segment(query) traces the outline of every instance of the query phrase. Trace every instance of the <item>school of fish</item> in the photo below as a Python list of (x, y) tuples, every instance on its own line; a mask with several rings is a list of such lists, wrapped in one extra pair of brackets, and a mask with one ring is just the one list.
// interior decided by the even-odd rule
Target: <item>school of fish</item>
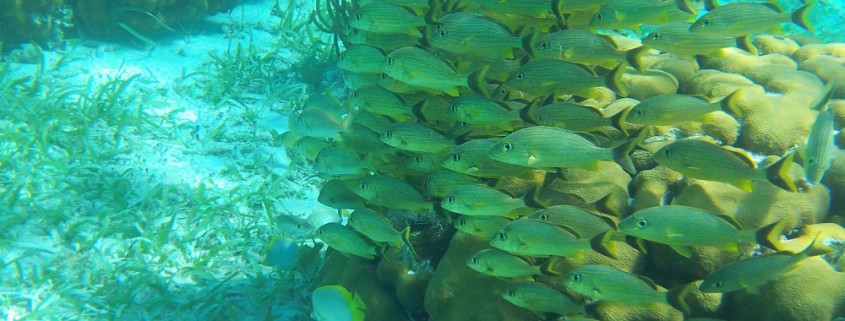
[[(318, 201), (342, 214), (319, 225), (290, 217), (278, 218), (286, 241), (316, 237), (336, 252), (369, 260), (381, 260), (388, 249), (406, 251), (415, 260), (426, 261), (411, 221), (397, 218), (397, 213), (411, 213), (423, 221), (446, 223), (456, 231), (489, 240), (489, 247), (466, 258), (467, 269), (497, 278), (520, 280), (499, 295), (504, 301), (537, 314), (543, 321), (563, 316), (576, 320), (605, 319), (589, 307), (606, 302), (654, 310), (665, 304), (692, 318), (712, 315), (694, 315), (695, 293), (757, 292), (759, 287), (788, 273), (806, 259), (830, 254), (817, 238), (802, 251), (788, 251), (781, 245), (787, 233), (803, 228), (793, 222), (771, 221), (743, 227), (730, 213), (718, 213), (673, 203), (674, 192), (667, 190), (659, 206), (629, 211), (632, 186), (642, 172), (658, 167), (690, 181), (717, 181), (752, 195), (760, 189), (779, 189), (787, 193), (805, 193), (820, 186), (832, 160), (842, 154), (834, 142), (837, 127), (827, 106), (837, 87), (830, 80), (807, 105), (789, 107), (818, 110), (818, 117), (800, 145), (759, 162), (760, 151), (737, 148), (719, 137), (671, 135), (673, 128), (707, 123), (719, 115), (742, 123), (747, 116), (742, 101), (750, 89), (738, 87), (704, 96), (686, 93), (680, 74), (657, 70), (659, 61), (692, 65), (699, 74), (699, 58), (733, 50), (758, 52), (750, 43), (755, 34), (780, 31), (785, 25), (811, 34), (814, 30), (808, 14), (820, 3), (810, 0), (793, 11), (784, 11), (775, 3), (644, 0), (453, 0), (405, 1), (371, 0), (331, 1), (334, 31), (342, 45), (337, 63), (348, 93), (314, 93), (292, 115), (282, 142), (324, 180)], [(707, 247), (738, 254), (737, 259), (713, 270), (702, 279), (661, 277), (658, 283), (642, 275), (648, 272), (624, 270), (610, 264), (591, 263), (560, 268), (555, 257), (578, 259), (595, 253), (607, 261), (619, 260), (621, 248), (635, 248), (645, 257), (656, 255), (664, 245), (681, 260), (697, 260), (696, 248)], [(601, 175), (607, 171), (628, 179), (614, 189), (572, 180), (574, 173)], [(671, 92), (649, 92), (631, 80), (657, 74), (675, 83)], [(356, 293), (351, 313), (341, 318), (323, 317), (319, 320), (363, 320), (366, 293)], [(334, 290), (340, 298), (325, 304), (352, 303), (348, 292)], [(665, 140), (658, 148), (645, 148), (646, 142)], [(572, 190), (609, 191), (597, 196)]]

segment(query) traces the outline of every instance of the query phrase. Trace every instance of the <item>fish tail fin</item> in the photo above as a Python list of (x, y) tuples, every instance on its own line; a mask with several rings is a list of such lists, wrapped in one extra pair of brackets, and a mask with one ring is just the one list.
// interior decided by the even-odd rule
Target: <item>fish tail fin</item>
[(535, 45), (536, 41), (540, 39), (540, 34), (539, 30), (533, 29), (527, 35), (522, 38), (522, 43), (523, 49), (527, 52), (530, 57), (536, 57), (536, 50)]
[(744, 117), (742, 110), (738, 106), (739, 97), (743, 94), (744, 90), (741, 88), (739, 88), (727, 96), (722, 99), (719, 103), (722, 110), (726, 112), (736, 116), (740, 118)]
[(490, 69), (490, 65), (486, 65), (479, 70), (472, 73), (467, 76), (467, 83), (469, 87), (483, 96), (483, 97), (488, 98), (490, 97), (490, 93), (487, 87), (485, 80)]
[(794, 152), (791, 152), (783, 157), (775, 163), (769, 166), (765, 169), (767, 178), (771, 183), (785, 190), (793, 192), (797, 192), (797, 187), (793, 179), (790, 174), (790, 169), (791, 171), (794, 156)]
[(771, 249), (776, 250), (782, 250), (781, 246), (781, 242), (779, 239), (780, 235), (784, 233), (786, 229), (786, 221), (780, 220), (762, 227), (755, 232), (755, 237), (757, 243)]
[(440, 18), (443, 13), (444, 7), (441, 1), (429, 1), (429, 10), (425, 12), (424, 16), (425, 20), (428, 25), (434, 25), (438, 24)]
[(565, 27), (567, 26), (565, 13), (563, 12), (563, 8), (567, 5), (560, 0), (553, 0), (551, 8), (559, 24), (559, 25), (562, 29), (566, 29)]
[(720, 5), (717, 0), (705, 0), (704, 5), (705, 9), (709, 11), (712, 10)]
[(651, 47), (644, 45), (628, 50), (626, 53), (626, 59), (628, 63), (638, 71), (642, 74), (646, 68), (642, 60), (643, 55), (649, 51)]
[(556, 261), (554, 257), (552, 256), (540, 265), (539, 268), (540, 272), (544, 275), (560, 276), (564, 274), (563, 273), (554, 269), (556, 268), (555, 261)]
[(821, 95), (811, 106), (812, 109), (822, 112), (828, 110), (828, 103), (835, 93), (836, 85), (835, 80), (830, 80), (825, 86), (822, 91)]
[(625, 83), (623, 82), (622, 77), (624, 75), (627, 65), (625, 62), (621, 63), (615, 68), (608, 73), (605, 77), (606, 86), (618, 94), (623, 97), (627, 97), (628, 93), (628, 89)]
[(527, 123), (534, 125), (538, 125), (536, 117), (536, 111), (542, 104), (541, 99), (537, 98), (531, 102), (525, 107), (519, 110), (519, 114), (521, 119)]
[(620, 131), (627, 136), (631, 135), (630, 134), (627, 129), (627, 125), (626, 121), (627, 117), (632, 109), (632, 107), (629, 107), (616, 114), (612, 117), (611, 122), (612, 126)]
[(544, 209), (549, 207), (547, 205), (538, 199), (538, 196), (543, 187), (542, 184), (538, 184), (534, 188), (530, 189), (522, 198), (525, 205), (527, 207), (535, 209)]
[(697, 11), (692, 4), (690, 0), (676, 0), (676, 1), (678, 8), (685, 12), (689, 13), (693, 15), (698, 15)]
[(824, 255), (830, 253), (832, 249), (824, 245), (819, 242), (819, 238), (822, 232), (818, 232), (814, 238), (808, 246), (796, 255), (802, 255), (806, 257), (810, 257)]
[(419, 258), (418, 254), (413, 246), (413, 245), (410, 239), (410, 226), (408, 226), (400, 232), (402, 237), (402, 239), (409, 249), (415, 258)]
[(667, 295), (666, 299), (669, 304), (673, 307), (679, 310), (685, 314), (683, 315), (688, 315), (692, 313), (689, 302), (692, 298), (692, 291), (697, 288), (694, 283), (691, 282), (674, 288), (667, 291)]
[(615, 244), (612, 240), (613, 236), (615, 232), (613, 229), (609, 229), (602, 233), (595, 236), (589, 240), (591, 246), (593, 250), (606, 256), (614, 259), (618, 258), (616, 251)]
[(815, 27), (811, 24), (809, 14), (811, 10), (815, 3), (814, 1), (808, 1), (808, 3), (796, 10), (792, 14), (792, 21), (796, 24), (800, 26), (811, 33), (815, 34)]
[(749, 36), (742, 36), (736, 38), (736, 47), (740, 49), (744, 50), (755, 55), (759, 55), (759, 51), (756, 46), (754, 46)]
[(614, 161), (620, 165), (625, 171), (631, 174), (636, 174), (636, 169), (634, 165), (633, 160), (630, 156), (630, 154), (633, 150), (639, 143), (639, 139), (635, 138), (627, 141), (613, 148), (613, 157)]

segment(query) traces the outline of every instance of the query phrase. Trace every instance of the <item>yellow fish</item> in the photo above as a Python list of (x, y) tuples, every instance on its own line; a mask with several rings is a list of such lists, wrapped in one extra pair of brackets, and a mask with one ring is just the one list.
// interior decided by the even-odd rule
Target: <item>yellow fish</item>
[(689, 311), (689, 307), (683, 298), (691, 290), (691, 286), (685, 285), (669, 291), (658, 291), (652, 281), (631, 274), (615, 267), (604, 265), (584, 265), (568, 273), (563, 279), (563, 285), (575, 292), (594, 300), (623, 303), (639, 306), (647, 306), (660, 302), (669, 303), (682, 311)]
[(516, 217), (516, 210), (527, 207), (523, 198), (514, 198), (507, 194), (494, 188), (482, 185), (470, 184), (458, 187), (442, 199), (441, 203), (441, 207), (452, 212), (464, 215), (477, 216), (493, 216)]
[(339, 223), (327, 223), (319, 228), (317, 232), (317, 236), (330, 247), (346, 255), (353, 255), (361, 257), (365, 259), (373, 259), (377, 256), (375, 246), (366, 240), (356, 232)]
[(479, 56), (497, 56), (505, 58), (514, 58), (514, 49), (522, 49), (522, 39), (513, 35), (503, 26), (496, 22), (486, 18), (463, 12), (454, 12), (437, 19), (434, 25), (428, 30), (426, 39), (433, 47), (457, 54)]
[(358, 44), (360, 45), (352, 45), (339, 55), (337, 63), (338, 68), (357, 73), (381, 73), (381, 64), (385, 58), (384, 52), (372, 46)]
[(631, 29), (638, 33), (640, 32), (639, 27), (644, 24), (662, 24), (674, 21), (691, 21), (695, 19), (695, 10), (689, 0), (670, 1), (664, 0), (608, 0), (593, 16), (590, 22), (591, 27), (599, 29)]
[(619, 230), (628, 235), (670, 246), (677, 252), (687, 258), (691, 257), (691, 246), (710, 246), (734, 252), (738, 252), (740, 243), (759, 243), (771, 248), (778, 248), (775, 244), (782, 229), (782, 224), (775, 223), (764, 227), (758, 230), (742, 230), (733, 218), (720, 216), (695, 208), (678, 205), (666, 205), (644, 209), (636, 212), (627, 217), (619, 223)]
[(563, 256), (570, 257), (576, 255), (585, 250), (594, 250), (611, 258), (615, 257), (614, 243), (610, 241), (611, 231), (600, 234), (591, 239), (581, 239), (574, 235), (566, 228), (540, 221), (520, 219), (507, 224), (495, 234), (490, 243), (494, 247), (515, 254), (533, 256)]
[(685, 122), (705, 120), (706, 116), (710, 113), (721, 110), (742, 118), (742, 113), (736, 105), (736, 98), (743, 92), (739, 89), (717, 102), (709, 102), (696, 97), (680, 94), (671, 94), (649, 97), (638, 104), (614, 116), (614, 127), (627, 134), (626, 124), (631, 123), (643, 125), (650, 125), (663, 126), (674, 125)]
[(537, 39), (529, 39), (527, 51), (533, 56), (539, 59), (556, 59), (574, 63), (589, 65), (598, 65), (608, 68), (616, 67), (619, 63), (627, 61), (633, 66), (638, 66), (640, 57), (643, 51), (639, 50), (621, 50), (613, 38), (607, 35), (596, 34), (586, 30), (578, 29), (564, 29), (546, 35)]
[(535, 126), (521, 129), (514, 132), (501, 139), (489, 152), (491, 158), (498, 161), (515, 165), (541, 169), (556, 168), (575, 168), (598, 169), (598, 161), (615, 161), (626, 171), (630, 173), (636, 172), (629, 154), (637, 143), (636, 138), (612, 148), (599, 147), (576, 133), (567, 130), (551, 127)]
[(570, 63), (560, 60), (543, 59), (532, 61), (526, 64), (501, 85), (499, 91), (507, 93), (505, 99), (510, 100), (518, 98), (530, 99), (554, 95), (571, 94), (589, 98), (597, 98), (596, 87), (607, 87), (622, 96), (627, 96), (627, 87), (621, 78), (624, 73), (626, 64), (621, 64), (603, 76), (598, 76), (590, 69), (582, 65)]
[(352, 191), (366, 200), (368, 204), (390, 208), (403, 209), (427, 213), (433, 207), (431, 202), (425, 199), (417, 189), (404, 181), (388, 175), (378, 174), (362, 178), (352, 189)]
[(388, 54), (382, 66), (382, 71), (389, 76), (408, 85), (446, 94), (452, 96), (458, 96), (460, 87), (472, 88), (483, 95), (488, 96), (484, 79), (488, 69), (484, 68), (469, 75), (458, 74), (453, 67), (440, 58), (427, 51), (413, 47), (402, 47)]
[(730, 149), (699, 139), (682, 139), (669, 144), (663, 147), (654, 154), (655, 161), (688, 177), (729, 183), (747, 191), (752, 191), (752, 181), (768, 181), (777, 186), (789, 191), (797, 191), (795, 184), (789, 173), (792, 165), (794, 153), (790, 153), (771, 165), (764, 168), (758, 168), (746, 153)]
[[(538, 313), (552, 313), (563, 316), (572, 315), (582, 315), (586, 314), (585, 305), (577, 302), (567, 295), (549, 286), (539, 282), (528, 281), (524, 281), (513, 285), (502, 293), (502, 297), (507, 301), (516, 306), (521, 307)], [(570, 320), (568, 317), (564, 320)]]
[(825, 254), (829, 251), (824, 246), (820, 245), (817, 237), (803, 250), (797, 253), (782, 251), (770, 254), (758, 256), (727, 264), (712, 272), (705, 278), (699, 286), (702, 293), (726, 293), (745, 289), (752, 293), (759, 293), (757, 288), (765, 284), (769, 281), (789, 271), (806, 258)]
[(430, 128), (423, 124), (415, 122), (399, 122), (394, 124), (382, 133), (380, 138), (382, 142), (388, 145), (402, 150), (414, 152), (439, 153), (447, 150), (454, 145), (454, 141), (446, 137), (442, 134)]
[(642, 38), (643, 45), (665, 52), (672, 53), (684, 57), (693, 57), (696, 55), (710, 55), (714, 54), (723, 48), (732, 47), (736, 47), (738, 43), (737, 39), (733, 37), (711, 36), (707, 36), (702, 34), (694, 33), (689, 30), (692, 24), (689, 22), (672, 22), (660, 26)]
[(689, 30), (694, 33), (715, 37), (737, 37), (779, 29), (781, 23), (792, 22), (814, 34), (814, 28), (809, 21), (809, 14), (815, 2), (810, 1), (793, 12), (783, 12), (776, 4), (768, 3), (753, 3), (735, 2), (714, 8), (695, 21)]
[(496, 249), (484, 249), (477, 252), (467, 259), (466, 265), (475, 271), (492, 276), (506, 278), (517, 278), (543, 274), (542, 267), (533, 265), (521, 258)]
[(511, 222), (511, 220), (507, 218), (499, 216), (460, 216), (453, 224), (458, 231), (469, 234), (485, 238), (491, 238), (505, 225)]
[(418, 28), (426, 25), (424, 18), (416, 15), (405, 7), (380, 1), (374, 1), (363, 5), (352, 13), (348, 24), (353, 28), (370, 32), (381, 33), (400, 33), (413, 35), (417, 35), (419, 32)]
[(396, 94), (377, 85), (372, 85), (355, 89), (348, 100), (355, 109), (362, 109), (380, 115), (386, 116), (398, 121), (404, 121), (414, 117), (412, 108), (406, 105), (402, 99)]
[(402, 248), (406, 243), (413, 253), (415, 253), (409, 238), (410, 232), (410, 226), (406, 226), (402, 231), (398, 231), (389, 220), (370, 209), (359, 209), (352, 212), (348, 219), (348, 225), (374, 242), (379, 244), (386, 243), (396, 248)]

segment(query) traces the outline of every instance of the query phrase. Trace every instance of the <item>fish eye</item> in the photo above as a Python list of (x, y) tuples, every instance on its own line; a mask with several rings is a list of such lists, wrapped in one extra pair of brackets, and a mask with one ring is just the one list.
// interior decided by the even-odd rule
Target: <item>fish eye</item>
[(448, 203), (453, 203), (455, 202), (455, 198), (452, 196), (448, 196), (447, 199), (446, 199)]
[(503, 150), (505, 151), (509, 151), (513, 148), (511, 143), (510, 142), (506, 142), (503, 146)]
[(387, 64), (389, 65), (393, 65), (394, 63), (394, 59), (392, 57), (388, 57), (387, 60)]
[(640, 228), (643, 228), (647, 226), (648, 224), (647, 220), (643, 218), (639, 219), (638, 223), (637, 223)]
[(669, 149), (665, 149), (663, 153), (666, 157), (672, 156), (672, 151)]
[(442, 31), (440, 31), (440, 35), (441, 37), (445, 37), (447, 36), (447, 32), (444, 30)]
[(459, 154), (452, 154), (451, 157), (452, 160), (455, 161), (459, 161), (461, 158)]
[(477, 264), (479, 264), (479, 259), (475, 257), (474, 257), (471, 259), (472, 263)]
[(500, 93), (501, 95), (505, 95), (507, 94), (507, 90), (506, 88), (502, 88), (501, 90), (500, 88)]
[(599, 20), (603, 20), (603, 14), (600, 12), (596, 14), (596, 19)]
[(460, 219), (459, 221), (459, 225), (464, 226), (466, 226), (467, 223), (465, 219)]
[(516, 75), (516, 79), (518, 80), (522, 80), (524, 79), (524, 75), (523, 73), (519, 73)]
[(394, 137), (393, 136), (392, 131), (388, 131), (386, 132), (385, 133), (385, 137), (390, 138)]
[(653, 33), (652, 40), (656, 40), (655, 41), (659, 39), (660, 38), (660, 34), (659, 33), (655, 33), (654, 35)]
[(549, 219), (548, 215), (544, 214), (543, 213), (540, 217), (541, 220), (546, 221)]
[(550, 47), (550, 45), (548, 41), (543, 41), (541, 44), (541, 48), (546, 49)]
[(644, 112), (643, 110), (638, 110), (634, 113), (636, 113), (636, 116), (641, 116), (645, 113)]
[(512, 297), (515, 296), (515, 291), (513, 290), (508, 290), (507, 293), (507, 295)]
[(358, 13), (360, 14), (356, 14), (356, 18), (357, 20), (361, 20), (362, 18), (362, 14)]
[(709, 26), (711, 22), (710, 19), (704, 19), (702, 22), (702, 26), (704, 27), (708, 27)]
[(365, 183), (361, 183), (359, 186), (362, 190), (366, 190), (367, 189), (367, 185)]
[(720, 281), (718, 281), (714, 283), (714, 286), (718, 288), (722, 286), (722, 282)]
[(497, 238), (502, 241), (506, 240), (507, 238), (506, 234), (504, 232), (501, 232), (497, 233)]
[(457, 112), (457, 106), (455, 105), (451, 106), (450, 105), (450, 110), (453, 112)]
[(580, 282), (581, 280), (581, 276), (578, 274), (573, 274), (571, 277), (572, 281), (576, 282)]

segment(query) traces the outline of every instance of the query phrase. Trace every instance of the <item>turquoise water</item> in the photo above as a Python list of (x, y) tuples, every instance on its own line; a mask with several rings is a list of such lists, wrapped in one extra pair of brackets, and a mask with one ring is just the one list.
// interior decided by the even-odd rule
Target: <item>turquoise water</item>
[[(336, 211), (316, 201), (323, 183), (312, 163), (299, 156), (284, 133), (290, 130), (294, 113), (316, 92), (341, 97), (349, 91), (334, 64), (333, 38), (309, 25), (313, 1), (245, 1), (229, 11), (172, 26), (173, 31), (146, 35), (121, 29), (118, 40), (67, 32), (63, 44), (26, 43), (3, 54), (0, 69), (0, 319), (16, 320), (311, 320), (311, 290), (335, 276), (317, 275), (324, 253), (308, 247), (322, 243), (312, 235), (320, 224), (343, 220)], [(824, 0), (813, 18), (820, 38), (828, 42), (845, 41), (845, 3)], [(416, 262), (405, 274), (432, 270), (430, 262)], [(295, 240), (285, 248), (273, 247), (281, 234)], [(305, 231), (281, 217), (295, 217), (310, 226)], [(405, 312), (419, 321), (424, 314)], [(783, 1), (787, 10), (799, 4)], [(415, 297), (418, 309), (424, 299)]]

